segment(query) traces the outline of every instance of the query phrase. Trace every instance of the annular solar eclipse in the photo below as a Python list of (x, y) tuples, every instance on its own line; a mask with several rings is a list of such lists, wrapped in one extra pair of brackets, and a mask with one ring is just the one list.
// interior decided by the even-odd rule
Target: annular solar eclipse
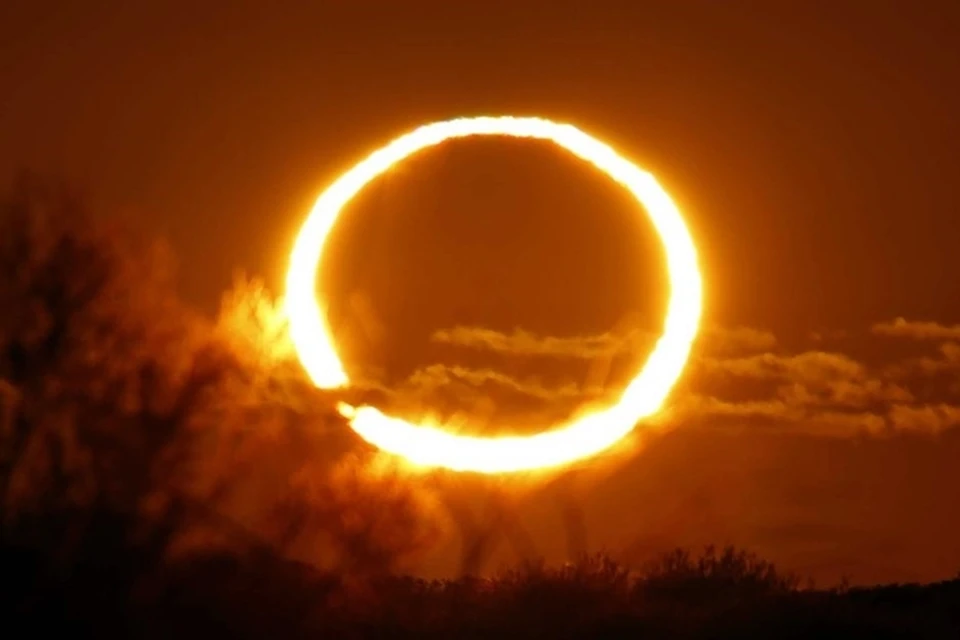
[(632, 194), (650, 218), (665, 248), (670, 290), (663, 331), (644, 366), (611, 404), (534, 435), (485, 437), (457, 434), (434, 422), (416, 423), (385, 414), (373, 406), (340, 404), (338, 409), (361, 438), (382, 450), (403, 457), (415, 465), (485, 473), (502, 473), (557, 467), (586, 458), (612, 447), (642, 420), (658, 412), (683, 371), (698, 330), (702, 308), (702, 283), (695, 244), (676, 204), (651, 174), (641, 169), (606, 144), (571, 125), (534, 117), (503, 116), (462, 118), (426, 124), (389, 142), (346, 171), (321, 194), (303, 225), (293, 247), (286, 282), (286, 306), (292, 339), (301, 363), (316, 386), (329, 389), (349, 386), (350, 381), (337, 353), (336, 345), (322, 309), (326, 306), (316, 293), (317, 270), (325, 245), (342, 209), (371, 181), (414, 154), (448, 140), (479, 136), (503, 136), (549, 141), (597, 168)]

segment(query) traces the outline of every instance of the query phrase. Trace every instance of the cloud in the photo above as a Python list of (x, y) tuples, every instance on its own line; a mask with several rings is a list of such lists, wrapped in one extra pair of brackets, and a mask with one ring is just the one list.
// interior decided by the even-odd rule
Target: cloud
[[(540, 356), (558, 358), (591, 359), (609, 358), (650, 348), (658, 338), (657, 334), (641, 330), (613, 331), (595, 335), (560, 337), (538, 335), (518, 328), (509, 333), (473, 326), (458, 326), (451, 329), (439, 330), (432, 335), (431, 340), (437, 343), (518, 356)], [(770, 332), (743, 326), (728, 328), (716, 326), (703, 327), (698, 344), (704, 350), (714, 353), (751, 353), (773, 349), (777, 343), (775, 336)]]
[(941, 403), (916, 406), (898, 405), (891, 408), (889, 416), (890, 422), (894, 429), (901, 431), (916, 431), (934, 434), (939, 433), (949, 428), (960, 426), (960, 406)]
[(929, 321), (908, 321), (900, 316), (892, 321), (874, 324), (871, 328), (872, 333), (883, 336), (908, 338), (918, 340), (960, 340), (960, 325), (944, 325)]
[(435, 342), (469, 348), (521, 356), (547, 356), (552, 357), (590, 359), (609, 357), (637, 346), (643, 340), (652, 341), (655, 337), (645, 332), (636, 331), (625, 335), (617, 335), (611, 332), (592, 336), (558, 337), (545, 337), (516, 328), (512, 333), (503, 333), (495, 330), (478, 327), (459, 326), (452, 329), (441, 330), (434, 333), (431, 339)]
[(938, 355), (934, 357), (926, 356), (909, 359), (892, 365), (886, 370), (891, 377), (903, 378), (918, 376), (930, 377), (953, 373), (960, 372), (960, 343), (954, 342), (944, 342), (937, 347)]
[(844, 354), (815, 351), (810, 351), (793, 355), (782, 355), (769, 352), (741, 358), (700, 358), (695, 365), (711, 373), (754, 378), (786, 378), (803, 381), (822, 381), (826, 379), (862, 379), (865, 375), (864, 366)]
[(715, 397), (696, 394), (688, 394), (681, 397), (672, 407), (673, 416), (724, 417), (747, 418), (788, 419), (799, 417), (793, 407), (788, 403), (780, 399), (774, 399), (739, 401), (730, 401)]
[(711, 422), (715, 426), (737, 426), (749, 428), (761, 426), (771, 426), (783, 431), (811, 433), (824, 436), (843, 437), (866, 434), (876, 435), (889, 431), (888, 420), (884, 414), (868, 410), (854, 410), (830, 408), (825, 405), (810, 402), (798, 403), (792, 399), (772, 398), (759, 400), (733, 401), (710, 396), (690, 394), (679, 397), (671, 407), (670, 412), (673, 423), (678, 427), (691, 420)]
[[(869, 364), (843, 351), (837, 343), (831, 351), (813, 348), (787, 353), (772, 333), (747, 327), (726, 328), (714, 326), (704, 329), (682, 384), (670, 397), (665, 415), (677, 426), (691, 420), (740, 425), (773, 425), (825, 435), (881, 434), (908, 431), (935, 433), (960, 425), (960, 409), (946, 397), (930, 398), (929, 386), (922, 383), (923, 376), (960, 371), (960, 343), (947, 341), (938, 347), (937, 355), (898, 361), (891, 364)], [(503, 355), (505, 370), (475, 369), (457, 365), (434, 364), (417, 371), (405, 382), (404, 393), (458, 387), (465, 396), (482, 391), (493, 394), (507, 393), (549, 404), (568, 406), (601, 400), (608, 391), (569, 380), (550, 385), (535, 377), (515, 375), (510, 370), (511, 357), (537, 356), (601, 361), (651, 343), (655, 336), (639, 331), (568, 337), (543, 336), (519, 329), (506, 333), (487, 328), (462, 326), (434, 333), (434, 341)], [(960, 327), (947, 327), (933, 323), (915, 323), (900, 319), (869, 328), (872, 335), (948, 340)], [(833, 333), (834, 338), (842, 344), (843, 334)], [(811, 347), (822, 343), (813, 339)]]
[(440, 364), (434, 364), (418, 370), (409, 377), (406, 384), (419, 389), (426, 389), (444, 386), (457, 381), (476, 387), (492, 384), (519, 394), (546, 401), (556, 401), (563, 398), (581, 399), (591, 395), (597, 395), (597, 391), (584, 389), (573, 383), (560, 386), (546, 386), (534, 379), (518, 379), (503, 373), (489, 369), (472, 369), (460, 366), (451, 366)]

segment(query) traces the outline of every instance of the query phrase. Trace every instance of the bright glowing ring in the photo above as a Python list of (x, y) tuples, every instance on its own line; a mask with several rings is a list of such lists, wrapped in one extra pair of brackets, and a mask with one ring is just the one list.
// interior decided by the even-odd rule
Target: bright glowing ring
[(341, 412), (364, 440), (387, 452), (399, 455), (418, 465), (488, 473), (530, 470), (561, 465), (596, 454), (612, 446), (632, 430), (635, 424), (658, 411), (683, 370), (698, 329), (702, 304), (702, 285), (696, 249), (677, 206), (652, 175), (638, 168), (610, 147), (572, 126), (538, 118), (508, 116), (465, 118), (427, 124), (390, 142), (340, 176), (318, 199), (294, 244), (287, 279), (287, 308), (292, 338), (301, 362), (315, 384), (323, 388), (339, 387), (349, 383), (315, 293), (317, 268), (325, 242), (342, 208), (368, 183), (414, 153), (450, 139), (479, 135), (494, 135), (549, 140), (598, 168), (631, 192), (646, 209), (666, 249), (671, 291), (663, 332), (642, 371), (629, 383), (613, 406), (580, 417), (556, 429), (530, 436), (488, 438), (459, 435), (445, 431), (440, 424), (417, 424), (385, 415), (372, 406), (341, 405)]

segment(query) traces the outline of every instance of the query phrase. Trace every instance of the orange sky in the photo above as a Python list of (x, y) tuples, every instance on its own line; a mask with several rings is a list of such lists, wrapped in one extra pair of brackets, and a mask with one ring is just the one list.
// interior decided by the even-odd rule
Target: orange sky
[[(608, 479), (586, 491), (590, 546), (627, 547), (643, 539), (730, 538), (807, 572), (830, 577), (846, 572), (863, 579), (927, 579), (960, 570), (960, 470), (960, 387), (960, 277), (954, 264), (960, 205), (960, 9), (955, 2), (705, 2), (642, 3), (486, 2), (480, 7), (448, 2), (296, 2), (279, 9), (252, 2), (42, 3), (8, 0), (0, 10), (0, 175), (24, 166), (63, 174), (101, 204), (168, 236), (182, 261), (184, 291), (197, 303), (212, 310), (237, 266), (280, 286), (295, 231), (314, 198), (339, 170), (398, 133), (428, 120), (480, 113), (534, 114), (570, 121), (613, 143), (660, 178), (681, 204), (701, 249), (707, 290), (705, 322), (713, 326), (675, 399), (676, 429)], [(415, 386), (447, 381), (442, 401), (454, 409), (490, 399), (501, 418), (576, 405), (590, 365), (579, 353), (626, 316), (644, 330), (657, 331), (664, 302), (662, 254), (650, 227), (621, 192), (561, 154), (535, 144), (484, 140), (450, 144), (422, 155), (365, 191), (338, 232), (325, 275), (349, 363), (393, 386), (414, 375)], [(545, 550), (563, 553), (550, 501), (542, 501), (528, 525)], [(643, 346), (611, 347), (623, 355), (610, 380), (614, 384), (642, 358)], [(497, 371), (507, 378), (478, 383), (462, 371)], [(880, 326), (900, 316), (937, 325)]]

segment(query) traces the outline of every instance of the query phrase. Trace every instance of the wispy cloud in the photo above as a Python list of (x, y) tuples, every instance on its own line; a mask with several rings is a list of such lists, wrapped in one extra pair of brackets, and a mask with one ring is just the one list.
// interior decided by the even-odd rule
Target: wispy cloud
[(954, 342), (945, 342), (937, 346), (937, 354), (911, 358), (891, 365), (888, 369), (889, 375), (900, 378), (916, 376), (922, 376), (929, 377), (960, 372), (960, 343)]
[(894, 320), (875, 324), (871, 329), (874, 334), (884, 336), (908, 338), (918, 340), (960, 340), (960, 325), (945, 325), (929, 321), (909, 321), (899, 316)]
[(534, 379), (519, 379), (491, 369), (472, 369), (460, 366), (451, 366), (435, 364), (415, 371), (408, 379), (406, 384), (420, 389), (433, 388), (448, 385), (455, 381), (478, 387), (486, 385), (495, 385), (519, 394), (546, 401), (556, 401), (563, 398), (583, 399), (586, 395), (596, 395), (597, 390), (589, 390), (572, 383), (560, 386), (547, 386)]
[[(810, 349), (787, 352), (772, 333), (747, 327), (706, 327), (690, 364), (690, 374), (668, 401), (669, 419), (679, 424), (687, 420), (733, 422), (748, 426), (759, 422), (828, 435), (844, 436), (857, 433), (880, 434), (907, 431), (934, 433), (960, 425), (960, 407), (946, 397), (932, 399), (921, 379), (925, 376), (960, 371), (960, 344), (950, 341), (960, 334), (960, 328), (901, 319), (871, 326), (870, 335), (941, 341), (934, 354), (879, 365), (866, 363), (837, 347), (829, 351), (813, 348), (821, 342), (812, 339)], [(568, 358), (601, 361), (651, 345), (656, 336), (638, 331), (567, 337), (542, 336), (519, 329), (508, 333), (485, 328), (463, 326), (434, 333), (433, 341), (503, 355), (504, 371), (435, 363), (416, 372), (402, 385), (403, 393), (458, 387), (473, 394), (480, 389), (492, 394), (509, 393), (549, 405), (594, 402), (615, 391), (572, 381), (548, 384), (535, 377), (514, 375), (509, 365), (511, 357)]]
[[(453, 328), (440, 330), (432, 334), (432, 341), (476, 350), (482, 350), (515, 355), (586, 359), (607, 358), (652, 347), (659, 336), (655, 333), (636, 329), (619, 332), (613, 331), (601, 334), (563, 337), (545, 336), (520, 329), (507, 333), (477, 326), (458, 326)], [(767, 331), (746, 327), (732, 327), (706, 326), (701, 333), (701, 346), (713, 353), (750, 353), (774, 349), (777, 343), (775, 336)]]
[(609, 333), (589, 336), (559, 337), (542, 336), (519, 329), (506, 333), (480, 327), (459, 326), (452, 329), (441, 330), (434, 333), (431, 339), (435, 342), (469, 348), (521, 356), (545, 356), (563, 358), (593, 359), (612, 356), (629, 349), (635, 348), (644, 341), (651, 342), (656, 337), (651, 334), (637, 331), (624, 335)]
[(919, 431), (929, 433), (937, 433), (952, 427), (960, 426), (960, 407), (943, 403), (937, 404), (928, 404), (916, 406), (900, 405), (893, 406), (889, 413), (889, 419), (892, 426), (898, 430)]
[(769, 352), (741, 358), (700, 358), (696, 365), (714, 374), (761, 378), (786, 378), (804, 381), (818, 382), (830, 379), (862, 379), (865, 375), (864, 366), (844, 354), (818, 351), (809, 351), (797, 354), (785, 355)]

